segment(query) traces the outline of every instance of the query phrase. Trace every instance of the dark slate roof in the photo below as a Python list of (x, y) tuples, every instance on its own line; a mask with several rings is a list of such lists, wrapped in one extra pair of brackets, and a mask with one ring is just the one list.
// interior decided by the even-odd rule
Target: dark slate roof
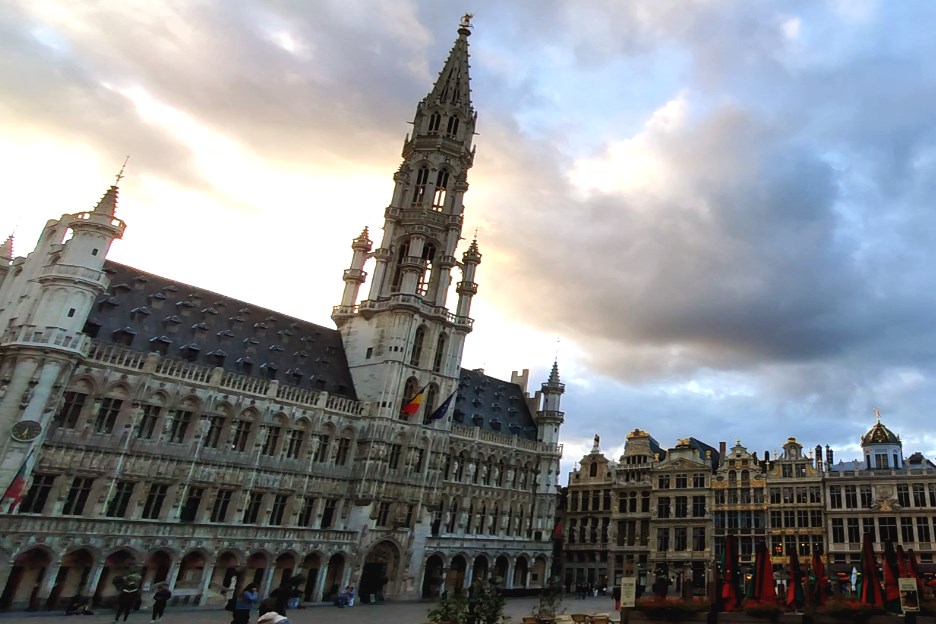
[(660, 458), (658, 459), (663, 461), (666, 457), (667, 453), (666, 449), (662, 448), (656, 439), (651, 436), (648, 436), (648, 443), (652, 453)]
[(526, 440), (537, 440), (538, 430), (524, 396), (522, 388), (517, 384), (493, 378), (478, 370), (462, 369), (458, 389), (453, 417), (455, 422), (465, 426), (473, 426), (507, 435), (515, 435)]
[(706, 458), (706, 451), (711, 452), (711, 457), (710, 461), (713, 471), (715, 471), (720, 462), (720, 455), (718, 450), (711, 446), (693, 437), (689, 437), (690, 446), (698, 451), (700, 459), (705, 460)]
[(206, 290), (180, 283), (107, 260), (104, 268), (111, 280), (109, 291), (99, 297), (87, 320), (85, 331), (102, 344), (116, 344), (145, 352), (158, 351), (169, 357), (210, 366), (220, 366), (227, 371), (264, 379), (277, 379), (280, 384), (322, 391), (352, 399), (357, 398), (339, 332)]

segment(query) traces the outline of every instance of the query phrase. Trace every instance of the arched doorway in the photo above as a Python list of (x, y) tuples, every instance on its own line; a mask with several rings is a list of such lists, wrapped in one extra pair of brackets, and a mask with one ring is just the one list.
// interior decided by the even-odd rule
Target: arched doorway
[(147, 583), (155, 584), (164, 582), (168, 579), (172, 563), (172, 558), (168, 553), (162, 550), (157, 550), (148, 555), (144, 564), (143, 581)]
[(330, 557), (327, 568), (324, 583), (322, 600), (330, 602), (336, 599), (341, 589), (340, 584), (342, 581), (344, 571), (345, 561), (344, 555), (340, 553), (336, 553)]
[(271, 589), (282, 586), (285, 583), (293, 576), (296, 566), (296, 559), (294, 555), (290, 553), (283, 553), (276, 558), (275, 563), (275, 570), (272, 582)]
[(501, 587), (507, 587), (507, 576), (509, 572), (509, 559), (504, 555), (499, 555), (495, 561), (494, 577), (498, 578), (498, 585)]
[(56, 582), (47, 604), (47, 609), (55, 609), (62, 608), (72, 601), (72, 599), (80, 596), (84, 589), (93, 566), (93, 556), (87, 549), (81, 548), (64, 555)]
[(118, 593), (113, 581), (118, 578), (139, 571), (136, 556), (127, 549), (121, 549), (110, 554), (105, 560), (104, 567), (93, 595), (93, 605), (108, 604), (114, 601)]
[(176, 588), (181, 588), (198, 589), (203, 579), (203, 575), (206, 564), (206, 559), (203, 553), (197, 551), (193, 551), (185, 555), (180, 562), (180, 568), (175, 585)]
[(303, 600), (307, 602), (314, 600), (314, 596), (322, 561), (321, 556), (317, 553), (310, 553), (303, 559), (302, 568), (306, 578), (303, 587)]
[(211, 585), (212, 592), (221, 593), (225, 590), (233, 590), (237, 580), (237, 570), (239, 562), (239, 558), (236, 553), (229, 551), (224, 551), (217, 557), (212, 576)]
[(258, 552), (253, 554), (248, 557), (245, 567), (245, 571), (242, 580), (241, 584), (246, 585), (250, 583), (255, 583), (259, 589), (263, 590), (262, 584), (263, 579), (268, 563), (268, 559), (266, 554)]
[(397, 546), (392, 542), (386, 540), (376, 544), (370, 551), (365, 559), (360, 580), (359, 594), (364, 601), (380, 600), (396, 595), (399, 583), (399, 573), (400, 555)]
[(476, 557), (472, 569), (472, 584), (481, 581), (487, 580), (489, 572), (489, 566), (487, 558), (482, 555)]
[(444, 564), (440, 555), (432, 555), (426, 560), (422, 590), (422, 598), (427, 599), (433, 599), (439, 597), (443, 590), (444, 586)]
[(456, 555), (451, 561), (446, 577), (446, 587), (449, 594), (453, 596), (459, 595), (463, 592), (465, 575), (467, 570), (467, 560), (461, 555)]
[(548, 570), (547, 560), (542, 556), (537, 556), (534, 562), (533, 573), (530, 584), (531, 587), (545, 587), (548, 580), (547, 576)]
[(513, 588), (523, 588), (527, 587), (528, 583), (529, 564), (527, 558), (522, 556), (516, 560), (513, 576)]
[(15, 558), (6, 584), (0, 596), (0, 609), (7, 610), (38, 609), (38, 590), (51, 560), (49, 553), (44, 548), (33, 548), (22, 553)]

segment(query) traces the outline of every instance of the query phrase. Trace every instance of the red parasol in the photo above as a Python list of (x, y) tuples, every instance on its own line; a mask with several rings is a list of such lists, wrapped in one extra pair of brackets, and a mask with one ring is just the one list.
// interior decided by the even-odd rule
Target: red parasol
[(898, 580), (900, 573), (897, 554), (896, 553), (892, 541), (888, 540), (884, 542), (885, 548), (882, 558), (885, 593), (885, 602), (899, 601), (900, 595)]
[(738, 585), (739, 577), (738, 552), (737, 536), (726, 536), (725, 549), (725, 558), (722, 591), (722, 611), (734, 611), (740, 607), (742, 596)]
[(924, 588), (924, 582), (914, 550), (912, 548), (907, 551), (908, 566), (911, 577), (916, 579), (919, 593), (922, 597)]
[(789, 582), (786, 600), (786, 606), (798, 609), (804, 605), (805, 600), (802, 583), (802, 572), (797, 553), (795, 547), (787, 553), (789, 557)]
[(824, 605), (826, 598), (826, 593), (829, 582), (820, 553), (817, 549), (813, 554), (812, 564), (813, 570), (816, 580), (816, 603), (820, 605)]
[(912, 576), (909, 566), (906, 554), (901, 544), (895, 546), (896, 549), (897, 563), (899, 578), (911, 578)]
[(772, 565), (769, 553), (764, 542), (759, 542), (756, 548), (753, 576), (751, 583), (751, 590), (749, 594), (751, 598), (758, 602), (768, 602), (776, 600), (776, 592)]
[(862, 555), (861, 560), (863, 577), (861, 583), (860, 602), (864, 604), (879, 606), (883, 606), (884, 599), (877, 573), (876, 566), (876, 559), (873, 547), (873, 538), (870, 533), (866, 533), (863, 538)]

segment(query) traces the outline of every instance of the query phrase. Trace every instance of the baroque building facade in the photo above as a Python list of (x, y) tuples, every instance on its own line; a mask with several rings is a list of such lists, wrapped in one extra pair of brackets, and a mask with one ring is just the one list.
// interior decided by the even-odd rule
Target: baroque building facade
[[(0, 249), (0, 485), (8, 495), (0, 512), (0, 609), (52, 608), (78, 594), (105, 603), (116, 594), (112, 579), (131, 570), (142, 570), (144, 587), (166, 581), (180, 603), (215, 604), (235, 577), (258, 582), (263, 594), (300, 572), (305, 601), (329, 600), (342, 586), (355, 585), (362, 599), (430, 597), (466, 588), (474, 577), (498, 574), (506, 587), (542, 587), (550, 570), (563, 416), (560, 403), (564, 388), (555, 364), (547, 381), (531, 395), (528, 370), (504, 380), (460, 366), (481, 257), (476, 240), (457, 257), (477, 117), (470, 99), (467, 17), (436, 82), (418, 105), (377, 248), (366, 229), (353, 241), (341, 299), (332, 314), (337, 330), (320, 326), (105, 259), (126, 226), (117, 216), (118, 187), (112, 186), (93, 209), (49, 221), (30, 255), (14, 258), (10, 239)], [(460, 270), (455, 311), (445, 307), (454, 268)], [(365, 264), (374, 271), (366, 298), (358, 297), (368, 277)]]
[(862, 535), (871, 533), (880, 551), (885, 539), (914, 550), (927, 577), (936, 573), (936, 465), (916, 452), (905, 459), (900, 438), (878, 421), (861, 440), (862, 460), (835, 463), (831, 448), (818, 446), (808, 454), (795, 438), (788, 438), (779, 452), (758, 457), (739, 442), (730, 449), (722, 441), (717, 451), (694, 438), (679, 440), (674, 448), (665, 449), (647, 432), (637, 429), (628, 434), (622, 456), (616, 461), (605, 458), (597, 443), (570, 474), (566, 496), (568, 503), (561, 515), (563, 545), (562, 578), (568, 591), (578, 585), (613, 586), (624, 576), (636, 576), (638, 589), (649, 589), (656, 579), (664, 578), (679, 595), (705, 595), (709, 593), (713, 567), (724, 552), (726, 536), (737, 536), (742, 570), (752, 567), (756, 543), (764, 542), (770, 550), (778, 585), (785, 584), (789, 553), (795, 551), (803, 565), (809, 566), (814, 552), (822, 555), (829, 571), (843, 577), (860, 563)]

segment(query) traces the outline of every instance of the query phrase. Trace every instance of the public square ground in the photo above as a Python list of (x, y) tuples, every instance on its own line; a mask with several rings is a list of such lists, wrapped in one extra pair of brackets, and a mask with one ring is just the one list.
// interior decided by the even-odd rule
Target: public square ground
[[(287, 611), (290, 624), (359, 624), (424, 624), (427, 620), (427, 613), (435, 604), (429, 601), (413, 601), (409, 602), (391, 602), (374, 605), (359, 605), (352, 608), (341, 608), (323, 605)], [(21, 621), (36, 624), (66, 623), (71, 624), (100, 624), (114, 621), (114, 610), (98, 610), (92, 616), (77, 616), (67, 617), (59, 612), (26, 613), (22, 612), (0, 613), (0, 621), (17, 622)], [(170, 607), (160, 622), (167, 624), (229, 624), (232, 615), (220, 608), (210, 608), (203, 610), (181, 607), (174, 609)], [(614, 605), (610, 597), (594, 597), (583, 600), (575, 600), (573, 596), (567, 596), (563, 603), (564, 613), (611, 613), (614, 620), (619, 619), (613, 612)], [(530, 615), (539, 599), (533, 598), (515, 598), (507, 600), (505, 615), (511, 616), (507, 624), (520, 624), (524, 615)], [(130, 615), (128, 623), (149, 624), (150, 612), (142, 609)], [(256, 611), (250, 621), (256, 623)]]

